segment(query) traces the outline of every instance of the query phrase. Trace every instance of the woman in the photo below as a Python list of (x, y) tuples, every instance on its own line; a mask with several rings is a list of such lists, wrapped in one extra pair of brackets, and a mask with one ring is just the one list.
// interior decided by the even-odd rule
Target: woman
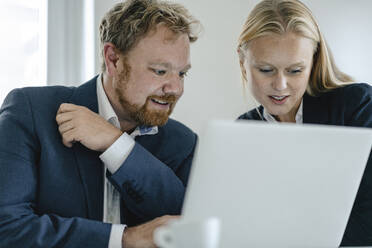
[[(254, 97), (262, 105), (240, 116), (239, 119), (261, 120), (271, 122), (283, 122), (308, 123), (363, 127), (372, 128), (372, 87), (367, 84), (353, 83), (351, 78), (337, 69), (327, 45), (311, 12), (304, 4), (296, 0), (263, 0), (253, 9), (244, 25), (239, 41), (238, 52), (240, 60), (243, 81), (249, 84)], [(372, 156), (370, 156), (345, 232), (341, 246), (351, 245), (359, 246), (372, 244)]]

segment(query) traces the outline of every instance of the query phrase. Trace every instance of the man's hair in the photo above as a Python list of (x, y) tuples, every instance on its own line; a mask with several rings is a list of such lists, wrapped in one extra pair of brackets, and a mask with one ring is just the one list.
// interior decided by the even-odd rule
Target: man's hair
[[(298, 35), (308, 38), (314, 42), (314, 52), (312, 69), (308, 86), (306, 91), (312, 95), (317, 95), (341, 86), (352, 81), (352, 78), (339, 70), (335, 65), (334, 60), (330, 51), (314, 17), (309, 9), (301, 2), (297, 0), (263, 0), (252, 10), (245, 23), (239, 38), (239, 42), (238, 49), (241, 60), (244, 55), (244, 51), (249, 48), (250, 41), (263, 36), (277, 34), (281, 35), (287, 32), (292, 32)], [(248, 80), (244, 74), (242, 76), (244, 84)], [(244, 72), (243, 67), (242, 72)]]
[(104, 44), (108, 42), (112, 43), (124, 56), (150, 31), (154, 30), (158, 24), (163, 24), (175, 33), (184, 34), (188, 35), (190, 42), (196, 41), (198, 37), (196, 31), (200, 24), (201, 23), (190, 15), (186, 8), (179, 4), (157, 0), (129, 0), (116, 4), (103, 18), (99, 27), (100, 35), (100, 46), (102, 62), (101, 67), (103, 73), (106, 69), (104, 54)]

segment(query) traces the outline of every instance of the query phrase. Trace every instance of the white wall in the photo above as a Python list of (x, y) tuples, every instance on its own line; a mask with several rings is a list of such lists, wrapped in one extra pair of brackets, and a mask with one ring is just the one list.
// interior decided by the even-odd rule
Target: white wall
[[(172, 117), (183, 122), (199, 133), (206, 122), (211, 119), (234, 119), (239, 115), (253, 106), (254, 102), (250, 96), (244, 98), (243, 89), (241, 85), (240, 70), (236, 50), (237, 39), (245, 19), (253, 6), (260, 1), (256, 0), (176, 0), (188, 8), (192, 14), (200, 20), (204, 27), (204, 32), (198, 41), (192, 45), (191, 55), (192, 63), (192, 68), (185, 82), (185, 93), (178, 104)], [(304, 0), (317, 18), (321, 28), (332, 50), (337, 63), (342, 70), (352, 75), (356, 80), (372, 83), (372, 75), (370, 71), (372, 67), (372, 51), (369, 46), (372, 42), (372, 19), (369, 13), (372, 9), (372, 0), (358, 0), (354, 1), (346, 0)], [(92, 2), (94, 13), (91, 24), (94, 31), (95, 40), (88, 44), (95, 46), (95, 71), (99, 73), (98, 26), (103, 14), (119, 0), (85, 0), (84, 2)]]
[(372, 75), (371, 71), (372, 65), (372, 18), (371, 14), (372, 8), (372, 0), (358, 0), (354, 1), (342, 0), (329, 0), (325, 1), (317, 0), (305, 0), (305, 2), (313, 12), (317, 19), (320, 27), (332, 51), (338, 66), (341, 70), (347, 73), (360, 82), (367, 82), (372, 84)]

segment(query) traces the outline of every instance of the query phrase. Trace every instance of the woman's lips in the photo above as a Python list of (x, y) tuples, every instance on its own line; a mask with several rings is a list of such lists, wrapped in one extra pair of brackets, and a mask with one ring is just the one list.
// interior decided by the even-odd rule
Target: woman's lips
[(272, 95), (270, 96), (269, 97), (273, 103), (277, 105), (281, 105), (285, 103), (289, 96), (289, 95), (282, 96)]

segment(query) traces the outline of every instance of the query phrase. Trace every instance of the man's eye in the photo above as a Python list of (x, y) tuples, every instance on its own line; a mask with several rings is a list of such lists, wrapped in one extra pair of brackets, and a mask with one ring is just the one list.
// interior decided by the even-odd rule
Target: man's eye
[(153, 72), (157, 75), (161, 76), (165, 74), (167, 72), (164, 70), (152, 69)]
[(273, 71), (273, 69), (269, 69), (261, 68), (258, 70), (263, 73), (272, 73)]
[(180, 72), (179, 74), (180, 78), (183, 78), (187, 76), (187, 72)]

